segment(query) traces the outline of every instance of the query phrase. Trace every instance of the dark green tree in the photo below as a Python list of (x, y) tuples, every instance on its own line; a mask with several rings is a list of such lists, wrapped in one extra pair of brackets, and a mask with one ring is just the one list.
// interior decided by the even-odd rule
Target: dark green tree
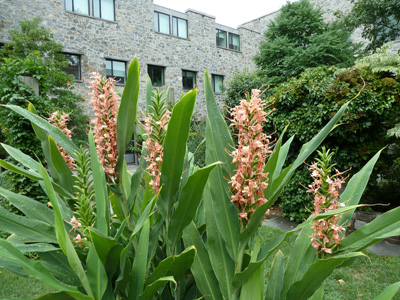
[(361, 26), (362, 30), (362, 37), (368, 39), (371, 43), (367, 45), (367, 50), (374, 50), (380, 47), (387, 42), (400, 39), (400, 1), (396, 0), (350, 0), (354, 5), (352, 9), (348, 14), (344, 16), (343, 20), (349, 27), (353, 29)]
[[(63, 111), (70, 114), (71, 119), (70, 128), (74, 127), (73, 138), (76, 142), (83, 141), (86, 129), (87, 118), (83, 113), (83, 109), (81, 105), (82, 97), (74, 93), (72, 86), (75, 79), (60, 69), (67, 66), (68, 62), (62, 53), (63, 48), (53, 40), (53, 36), (50, 31), (39, 25), (40, 19), (36, 18), (31, 21), (25, 20), (20, 22), (21, 30), (10, 30), (11, 41), (5, 44), (0, 51), (0, 104), (10, 104), (27, 107), (28, 101), (35, 106), (39, 115), (46, 117), (55, 110)], [(24, 119), (4, 107), (0, 107), (0, 140), (4, 143), (19, 149), (30, 156), (42, 159), (40, 141), (36, 136), (29, 121)], [(1, 185), (21, 194), (28, 194), (38, 200), (43, 193), (37, 182), (33, 182), (25, 177), (9, 172), (2, 172)], [(28, 76), (37, 80), (39, 87), (39, 96), (35, 95), (33, 89), (24, 83), (21, 76)], [(0, 155), (3, 159), (7, 155), (3, 151)]]
[(281, 83), (292, 77), (297, 76), (306, 69), (323, 65), (328, 66), (335, 65), (341, 67), (346, 67), (352, 65), (355, 59), (354, 55), (361, 45), (353, 43), (350, 38), (351, 32), (344, 27), (339, 22), (333, 23), (324, 23), (321, 10), (313, 7), (308, 0), (301, 0), (293, 3), (287, 3), (281, 10), (275, 19), (269, 25), (264, 35), (266, 39), (260, 45), (260, 51), (254, 58), (256, 64), (259, 70), (260, 75), (267, 78), (268, 83), (273, 84)]

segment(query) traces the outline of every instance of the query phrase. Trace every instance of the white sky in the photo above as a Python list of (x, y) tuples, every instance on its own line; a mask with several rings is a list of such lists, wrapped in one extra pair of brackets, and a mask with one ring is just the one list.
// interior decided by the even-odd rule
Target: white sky
[[(153, 0), (153, 3), (162, 6), (182, 12), (184, 12), (189, 8), (211, 15), (216, 17), (216, 23), (228, 26), (235, 28), (239, 25), (278, 10), (286, 3), (286, 0)], [(290, 0), (292, 2), (298, 0)]]

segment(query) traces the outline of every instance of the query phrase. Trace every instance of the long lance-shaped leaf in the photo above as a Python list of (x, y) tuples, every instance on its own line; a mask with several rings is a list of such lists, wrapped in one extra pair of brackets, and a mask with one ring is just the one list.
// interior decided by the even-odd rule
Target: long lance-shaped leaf
[[(269, 178), (273, 179), (274, 177), (274, 173), (278, 173), (277, 167), (280, 155), (280, 152), (284, 135), (288, 127), (288, 124), (284, 129), (278, 140), (278, 141), (275, 146), (273, 152), (270, 157), (269, 157), (264, 169), (264, 173), (267, 173)], [(282, 170), (279, 170), (279, 175), (281, 171)]]
[(164, 149), (163, 160), (161, 170), (161, 184), (163, 188), (160, 194), (161, 196), (158, 205), (161, 213), (166, 220), (169, 219), (170, 210), (174, 202), (174, 198), (179, 188), (180, 180), (182, 174), (185, 154), (186, 152), (186, 143), (189, 135), (190, 123), (196, 99), (197, 91), (196, 89), (187, 93), (174, 107), (168, 126), (164, 142)]
[(5, 144), (1, 143), (1, 145), (7, 153), (17, 161), (24, 165), (27, 168), (35, 170), (36, 172), (40, 172), (40, 164), (29, 156), (25, 154), (21, 151), (20, 150)]
[[(189, 178), (187, 182), (182, 189), (179, 196), (178, 207), (172, 216), (169, 224), (167, 244), (171, 249), (174, 249), (179, 239), (182, 237), (183, 229), (194, 219), (197, 209), (202, 198), (204, 188), (209, 177), (210, 172), (215, 168), (218, 163), (216, 163), (200, 169), (192, 175)], [(170, 251), (174, 254), (174, 250)]]
[(177, 284), (173, 277), (171, 276), (167, 276), (158, 279), (154, 282), (146, 287), (144, 291), (139, 297), (138, 299), (141, 300), (153, 299), (153, 298), (160, 289), (168, 283), (170, 282), (174, 284), (176, 286)]
[(38, 220), (33, 219), (29, 219), (9, 212), (0, 206), (0, 228), (7, 232), (16, 234), (16, 235), (25, 237), (31, 242), (41, 242), (56, 243), (57, 241), (56, 237), (54, 233), (54, 227), (48, 224)]
[(291, 299), (302, 300), (309, 299), (319, 288), (323, 283), (328, 276), (332, 273), (335, 268), (339, 266), (344, 262), (349, 259), (360, 256), (364, 256), (366, 255), (358, 251), (353, 253), (348, 253), (338, 256), (333, 257), (326, 259), (321, 259), (312, 264), (308, 269), (301, 280), (294, 283), (290, 288), (287, 294), (287, 299)]
[(279, 195), (283, 188), (289, 181), (295, 170), (308, 158), (310, 154), (314, 152), (335, 126), (337, 121), (345, 111), (349, 103), (349, 102), (340, 107), (341, 108), (322, 130), (310, 141), (303, 145), (298, 156), (294, 162), (284, 170), (283, 170), (281, 175), (271, 182), (269, 184), (265, 191), (265, 195), (268, 200), (268, 202), (258, 207), (251, 217), (247, 227), (240, 235), (239, 240), (242, 248), (247, 243), (257, 230), (269, 207), (272, 205)]
[(222, 294), (225, 299), (230, 299), (233, 292), (233, 288), (231, 283), (235, 272), (235, 262), (228, 253), (225, 244), (226, 244), (219, 231), (215, 230), (217, 227), (217, 218), (214, 213), (215, 205), (208, 190), (206, 190), (204, 197), (204, 204), (207, 232), (207, 241), (209, 254), (215, 274), (218, 279)]
[(94, 295), (94, 299), (102, 299), (103, 296), (107, 288), (108, 282), (108, 278), (104, 267), (99, 258), (93, 245), (93, 243), (89, 250), (86, 262), (87, 273), (88, 279)]
[(279, 300), (281, 291), (283, 285), (285, 265), (284, 262), (284, 256), (281, 250), (279, 250), (276, 255), (273, 261), (271, 268), (270, 274), (267, 285), (266, 296), (266, 300)]
[[(96, 214), (96, 220), (95, 227), (105, 234), (108, 234), (109, 228), (109, 204), (107, 195), (106, 182), (104, 172), (102, 166), (99, 161), (94, 141), (93, 135), (91, 129), (88, 136), (89, 140), (90, 156), (92, 172), (93, 176), (93, 182), (95, 190)], [(115, 207), (117, 215), (122, 213), (124, 217), (126, 216)]]
[(64, 188), (73, 195), (74, 191), (75, 179), (73, 178), (73, 174), (59, 151), (55, 142), (51, 136), (49, 136), (50, 154), (52, 163)]
[(28, 218), (45, 222), (50, 225), (54, 225), (54, 215), (52, 211), (45, 205), (37, 201), (25, 196), (18, 194), (12, 192), (7, 190), (0, 187), (0, 195), (6, 198), (16, 207), (28, 217)]
[(388, 237), (400, 235), (400, 206), (383, 214), (371, 222), (365, 225), (348, 236), (341, 241), (340, 251), (350, 250), (360, 250), (383, 239)]
[(214, 97), (207, 71), (204, 78), (205, 84), (205, 91), (207, 110), (206, 139), (206, 164), (210, 164), (219, 161), (225, 163), (217, 167), (210, 175), (210, 192), (214, 201), (213, 206), (215, 210), (215, 214), (218, 221), (218, 229), (226, 244), (227, 249), (232, 258), (236, 261), (238, 254), (238, 237), (240, 233), (240, 228), (237, 208), (230, 200), (228, 181), (233, 174), (234, 166), (227, 150), (231, 150), (234, 145), (229, 129), (219, 109)]
[(42, 266), (39, 261), (32, 260), (23, 255), (20, 251), (4, 240), (0, 239), (0, 255), (9, 259), (12, 259), (22, 267), (30, 274), (35, 278), (41, 281), (47, 285), (58, 290), (68, 291), (70, 295), (84, 295), (80, 293), (76, 287), (70, 286), (63, 284), (54, 278), (47, 269)]
[(139, 243), (135, 253), (135, 257), (132, 266), (131, 275), (131, 279), (129, 285), (129, 299), (138, 299), (139, 295), (143, 293), (147, 266), (148, 247), (149, 243), (150, 226), (150, 222), (148, 218), (144, 222), (143, 228), (140, 234)]
[(90, 286), (88, 279), (77, 254), (66, 230), (65, 231), (64, 223), (61, 212), (57, 197), (52, 186), (50, 179), (45, 169), (41, 166), (41, 171), (43, 178), (46, 192), (52, 205), (54, 210), (56, 234), (58, 242), (64, 253), (67, 257), (70, 265), (80, 280), (85, 290), (89, 296), (93, 297), (93, 293)]
[(218, 283), (218, 281), (213, 271), (211, 263), (208, 252), (202, 238), (199, 233), (193, 221), (185, 228), (183, 235), (186, 245), (187, 246), (195, 246), (197, 253), (194, 259), (191, 269), (193, 275), (196, 281), (197, 286), (206, 299), (219, 300), (223, 299)]
[(79, 150), (77, 146), (58, 128), (52, 125), (44, 119), (34, 114), (29, 111), (18, 106), (12, 105), (6, 105), (4, 106), (14, 111), (29, 120), (36, 125), (41, 128), (45, 130), (52, 136), (59, 146), (66, 150), (69, 155), (76, 160), (75, 152)]
[(116, 167), (116, 173), (121, 175), (123, 166), (125, 150), (129, 142), (131, 141), (135, 128), (137, 109), (137, 104), (139, 95), (140, 77), (138, 59), (135, 57), (131, 62), (128, 69), (128, 74), (119, 109), (117, 119), (117, 137), (118, 157)]
[[(374, 167), (381, 153), (381, 150), (375, 154), (361, 170), (354, 175), (352, 177), (346, 186), (345, 190), (340, 197), (340, 202), (344, 203), (346, 206), (357, 205), (359, 202), (367, 184)], [(355, 209), (347, 212), (341, 215), (339, 223), (345, 227), (350, 224), (350, 221)]]
[(291, 144), (294, 139), (295, 135), (294, 135), (288, 139), (281, 147), (280, 149), (278, 161), (277, 163), (272, 177), (269, 177), (273, 180), (275, 180), (282, 172), (282, 168), (286, 160), (290, 147)]
[(400, 282), (398, 282), (393, 284), (388, 287), (381, 293), (376, 297), (372, 300), (388, 300), (392, 299), (399, 289), (400, 287)]
[(0, 166), (13, 172), (24, 176), (36, 181), (38, 181), (42, 179), (40, 175), (36, 172), (32, 170), (25, 170), (25, 169), (14, 165), (3, 160), (0, 160)]
[(52, 275), (60, 281), (66, 284), (76, 286), (81, 286), (79, 279), (73, 271), (68, 262), (67, 258), (62, 251), (42, 252), (38, 253), (41, 263), (45, 268), (49, 270)]

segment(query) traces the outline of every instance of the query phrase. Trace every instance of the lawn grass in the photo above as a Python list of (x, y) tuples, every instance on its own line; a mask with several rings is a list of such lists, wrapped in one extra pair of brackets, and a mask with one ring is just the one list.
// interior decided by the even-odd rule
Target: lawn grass
[[(364, 251), (368, 258), (357, 258), (352, 265), (345, 267), (336, 269), (326, 282), (325, 287), (324, 300), (369, 300), (375, 297), (388, 286), (393, 283), (400, 281), (400, 258), (394, 257), (379, 256), (369, 251)], [(3, 269), (0, 269), (0, 300), (23, 299), (30, 299), (46, 293), (52, 290), (42, 283), (35, 279), (18, 276)], [(260, 237), (265, 241), (271, 240), (284, 232), (282, 230), (273, 228), (264, 225), (259, 232)], [(292, 235), (286, 241), (282, 243), (280, 249), (286, 255), (291, 252), (296, 236)], [(272, 263), (273, 256), (267, 262), (268, 267)], [(393, 299), (400, 300), (400, 292)]]
[[(379, 256), (367, 250), (363, 251), (368, 257), (357, 258), (349, 267), (337, 268), (325, 282), (324, 296), (323, 300), (371, 300), (384, 290), (385, 288), (394, 283), (400, 281), (400, 258), (394, 257)], [(284, 232), (279, 229), (263, 226), (259, 232), (261, 238), (266, 241), (271, 240)], [(285, 255), (291, 252), (296, 236), (292, 234), (287, 241), (283, 242), (280, 248)], [(392, 299), (400, 300), (400, 293), (398, 292)], [(272, 259), (271, 257), (267, 263), (267, 272), (269, 270)]]

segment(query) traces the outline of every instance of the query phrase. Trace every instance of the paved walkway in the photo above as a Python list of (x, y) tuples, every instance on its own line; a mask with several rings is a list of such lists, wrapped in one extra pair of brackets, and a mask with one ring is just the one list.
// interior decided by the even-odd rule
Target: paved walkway
[[(394, 243), (390, 243), (388, 240), (384, 240), (367, 248), (367, 250), (371, 251), (377, 254), (377, 255), (394, 256), (400, 257), (400, 245)], [(275, 228), (281, 229), (287, 231), (291, 230), (296, 227), (299, 223), (292, 222), (280, 216), (276, 215), (272, 215), (267, 218), (269, 219), (264, 220), (263, 225), (269, 226)], [(355, 221), (355, 228), (357, 229), (361, 227), (367, 223), (359, 221)]]

